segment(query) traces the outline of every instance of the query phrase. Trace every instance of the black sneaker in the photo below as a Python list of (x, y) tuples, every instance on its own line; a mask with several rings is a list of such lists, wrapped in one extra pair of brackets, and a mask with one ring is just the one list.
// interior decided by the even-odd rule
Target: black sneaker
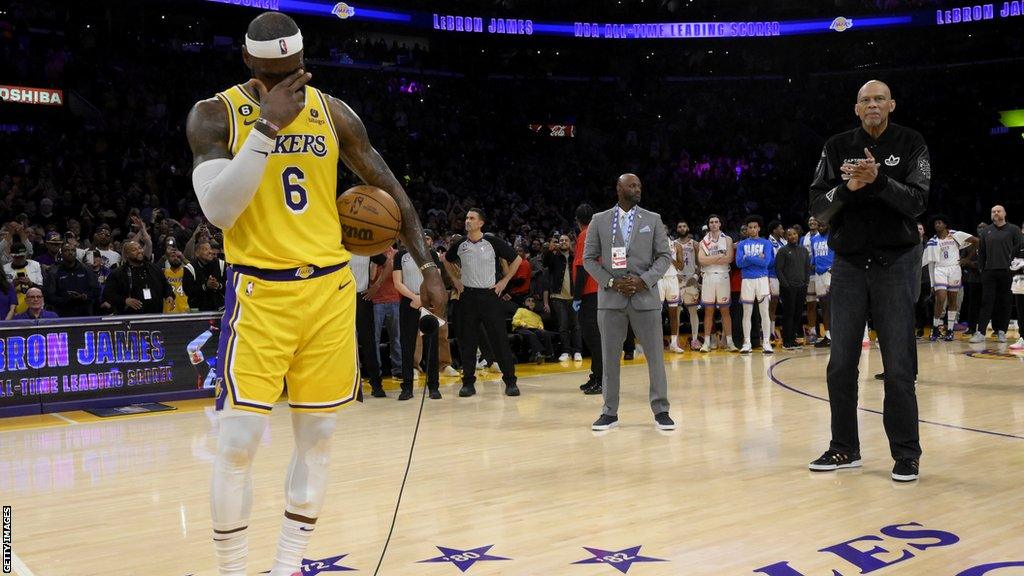
[(941, 336), (941, 332), (940, 327), (935, 326), (937, 327), (933, 327), (929, 336), (929, 342), (935, 342), (939, 340)]
[(676, 427), (676, 425), (667, 412), (661, 412), (655, 415), (656, 427), (660, 430), (674, 430)]
[(459, 397), (469, 397), (475, 395), (476, 392), (474, 384), (465, 384), (460, 388), (459, 393)]
[(601, 384), (594, 384), (582, 390), (585, 395), (599, 395), (603, 393), (603, 388)]
[(602, 414), (592, 425), (591, 427), (593, 431), (604, 431), (609, 430), (618, 426), (618, 420), (617, 416)]
[(816, 348), (826, 348), (830, 347), (831, 342), (828, 337), (823, 337), (817, 341), (814, 346)]
[(437, 400), (442, 399), (442, 396), (438, 389), (433, 389), (429, 390), (429, 398), (432, 399)]
[(403, 401), (412, 399), (414, 395), (412, 389), (403, 389), (398, 397), (398, 401)]
[(810, 471), (831, 471), (840, 469), (861, 467), (862, 463), (860, 455), (856, 454), (849, 455), (832, 450), (828, 450), (818, 459), (809, 464)]
[(511, 384), (506, 384), (505, 391), (505, 396), (520, 396), (520, 391), (516, 383)]
[(544, 357), (543, 355), (539, 353), (534, 353), (536, 354), (531, 355), (530, 360), (531, 363), (537, 364), (539, 365), (544, 363)]
[(634, 353), (630, 352), (625, 352), (623, 358), (625, 360), (634, 360)]
[(585, 391), (589, 388), (593, 387), (595, 384), (593, 381), (589, 380), (583, 384), (579, 386), (580, 391)]
[(387, 397), (386, 393), (381, 384), (371, 384), (371, 397), (382, 398)]
[(891, 475), (893, 480), (899, 482), (908, 482), (917, 481), (919, 474), (919, 460), (912, 458), (896, 459)]

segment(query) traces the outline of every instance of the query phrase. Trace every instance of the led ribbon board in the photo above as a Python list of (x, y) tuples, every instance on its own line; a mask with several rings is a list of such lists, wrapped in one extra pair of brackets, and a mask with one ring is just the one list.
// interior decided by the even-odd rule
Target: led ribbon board
[(998, 3), (961, 5), (956, 7), (908, 12), (899, 14), (848, 17), (840, 15), (832, 18), (782, 21), (748, 21), (649, 23), (546, 22), (523, 18), (502, 18), (460, 14), (405, 11), (322, 0), (206, 0), (216, 3), (299, 14), (313, 15), (357, 21), (389, 23), (436, 31), (440, 33), (519, 36), (557, 36), (579, 38), (624, 39), (684, 39), (770, 37), (828, 33), (912, 26), (961, 25), (1021, 16), (1024, 0), (1017, 0)]

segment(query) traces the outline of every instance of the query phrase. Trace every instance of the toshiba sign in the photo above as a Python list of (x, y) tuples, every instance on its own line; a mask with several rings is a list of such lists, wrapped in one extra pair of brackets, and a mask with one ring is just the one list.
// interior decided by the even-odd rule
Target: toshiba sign
[(61, 90), (15, 86), (0, 85), (0, 101), (17, 103), (58, 106), (62, 106), (64, 102), (63, 94)]

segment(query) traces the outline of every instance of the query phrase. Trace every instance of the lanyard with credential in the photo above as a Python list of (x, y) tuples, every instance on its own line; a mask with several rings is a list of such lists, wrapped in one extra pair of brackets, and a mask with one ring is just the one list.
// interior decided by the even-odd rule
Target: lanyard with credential
[[(623, 231), (624, 241), (624, 246), (628, 247), (631, 241), (632, 237), (631, 235), (634, 224), (634, 219), (636, 212), (636, 205), (628, 212), (626, 212), (626, 226)], [(619, 215), (617, 209), (613, 219), (611, 241), (611, 245), (615, 247), (615, 240), (619, 227)]]

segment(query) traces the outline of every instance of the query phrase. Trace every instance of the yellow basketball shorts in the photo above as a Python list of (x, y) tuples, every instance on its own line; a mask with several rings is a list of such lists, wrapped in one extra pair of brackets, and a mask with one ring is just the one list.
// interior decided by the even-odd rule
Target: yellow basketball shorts
[(356, 310), (356, 288), (353, 274), (346, 264), (319, 269), (309, 267), (284, 271), (271, 271), (231, 265), (226, 271), (225, 311), (221, 324), (219, 348), (216, 410), (233, 409), (267, 414), (286, 388), (290, 408), (300, 411), (333, 411), (357, 398), (360, 381), (355, 330)]

